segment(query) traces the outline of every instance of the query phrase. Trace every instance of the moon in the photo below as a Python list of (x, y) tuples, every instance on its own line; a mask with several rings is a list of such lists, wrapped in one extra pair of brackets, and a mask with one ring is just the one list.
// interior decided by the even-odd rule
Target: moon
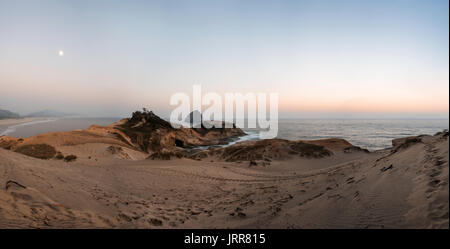
[(64, 51), (63, 50), (59, 50), (58, 54), (60, 55), (58, 56), (63, 56), (64, 55)]

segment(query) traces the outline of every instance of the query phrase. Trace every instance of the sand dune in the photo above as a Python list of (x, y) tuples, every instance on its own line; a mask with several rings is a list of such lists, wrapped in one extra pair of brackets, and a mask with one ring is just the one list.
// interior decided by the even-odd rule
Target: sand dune
[[(251, 166), (246, 159), (229, 161), (214, 153), (200, 160), (186, 158), (167, 160), (155, 160), (145, 159), (148, 154), (114, 138), (83, 131), (68, 133), (58, 133), (39, 138), (31, 138), (22, 142), (45, 142), (54, 146), (64, 154), (75, 154), (79, 158), (74, 162), (65, 162), (57, 159), (41, 160), (17, 153), (12, 150), (0, 149), (0, 182), (3, 186), (0, 192), (0, 228), (77, 228), (82, 227), (105, 228), (444, 228), (448, 228), (448, 178), (448, 133), (396, 140), (393, 148), (369, 153), (362, 150), (345, 150), (346, 146), (329, 147), (330, 141), (317, 141), (313, 143), (333, 152), (325, 157), (304, 157), (297, 155), (280, 159), (272, 158), (269, 164), (258, 164)], [(269, 148), (263, 155), (272, 154)]]

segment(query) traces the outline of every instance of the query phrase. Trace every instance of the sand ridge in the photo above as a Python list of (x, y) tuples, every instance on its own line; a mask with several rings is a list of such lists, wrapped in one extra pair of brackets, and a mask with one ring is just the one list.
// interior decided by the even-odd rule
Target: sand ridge
[[(186, 158), (167, 160), (146, 160), (146, 154), (123, 145), (103, 143), (92, 143), (58, 146), (58, 150), (79, 155), (79, 159), (69, 163), (54, 159), (46, 160), (35, 159), (9, 150), (0, 149), (0, 182), (4, 186), (0, 192), (0, 227), (51, 228), (105, 227), (110, 228), (448, 228), (448, 132), (433, 136), (423, 136), (407, 145), (370, 153), (362, 151), (343, 152), (335, 151), (330, 157), (318, 158), (293, 157), (281, 160), (272, 160), (270, 164), (250, 166), (247, 161), (227, 162), (218, 157), (196, 160)], [(129, 158), (118, 155), (123, 152), (134, 157)]]

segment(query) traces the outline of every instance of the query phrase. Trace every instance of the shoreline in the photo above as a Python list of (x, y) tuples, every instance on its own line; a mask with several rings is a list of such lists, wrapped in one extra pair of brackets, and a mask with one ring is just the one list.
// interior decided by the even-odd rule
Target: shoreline
[(12, 118), (0, 119), (0, 130), (7, 128), (11, 126), (25, 123), (34, 121), (41, 118), (33, 117), (27, 117), (23, 118)]
[(60, 118), (39, 117), (23, 117), (25, 118), (4, 119), (0, 119), (0, 136), (5, 136), (9, 133), (13, 132), (15, 127), (22, 126), (30, 125), (38, 123), (49, 122), (55, 121)]
[[(46, 123), (56, 121), (62, 119), (57, 117), (26, 117), (22, 118), (0, 119), (0, 136), (10, 136), (9, 134), (16, 132), (16, 128), (26, 126), (31, 126), (35, 124)], [(292, 141), (301, 140), (317, 140), (334, 138), (339, 139), (344, 139), (359, 147), (368, 149), (371, 152), (388, 149), (392, 147), (391, 144), (381, 147), (374, 145), (367, 146), (367, 142), (356, 141), (347, 137), (339, 136), (333, 137), (325, 136), (321, 136), (321, 138), (312, 138), (304, 137), (297, 139), (290, 139), (283, 136), (279, 136), (276, 138), (283, 139)], [(246, 134), (229, 140), (226, 144), (215, 145), (214, 147), (222, 148), (227, 147), (233, 145), (237, 143), (248, 141), (259, 141), (258, 136), (256, 131), (246, 131), (245, 130)], [(432, 135), (437, 132), (442, 131), (441, 128), (435, 132), (427, 133), (407, 134), (403, 134), (403, 136), (392, 136), (389, 140), (390, 143), (393, 139), (409, 136), (428, 135)], [(195, 146), (191, 149), (198, 149), (203, 150), (207, 149), (212, 145), (207, 145), (205, 146)], [(43, 134), (53, 131), (47, 131), (41, 134)], [(23, 136), (11, 136), (18, 138)], [(66, 131), (77, 130), (75, 129), (71, 129)], [(96, 124), (95, 122), (90, 125)], [(29, 135), (24, 137), (30, 137)], [(38, 135), (36, 134), (31, 136)], [(446, 130), (446, 128), (442, 129)]]
[(434, 135), (414, 136), (392, 140), (392, 149), (372, 153), (343, 139), (299, 140), (270, 139), (238, 143), (228, 147), (190, 153), (184, 148), (195, 145), (219, 145), (221, 140), (245, 134), (239, 127), (230, 130), (176, 129), (151, 112), (135, 112), (130, 119), (108, 126), (93, 125), (85, 130), (47, 133), (27, 138), (0, 137), (0, 178), (5, 184), (5, 191), (0, 191), (0, 228), (209, 228), (444, 228), (448, 228), (448, 130)]
[[(280, 128), (276, 138), (290, 141), (305, 140), (338, 139), (343, 139), (356, 146), (367, 149), (372, 152), (386, 149), (392, 147), (392, 140), (403, 137), (412, 136), (416, 136), (425, 134), (432, 135), (448, 128), (447, 124), (436, 123), (428, 124), (418, 123), (402, 129), (398, 129), (404, 126), (402, 122), (380, 122), (376, 123), (372, 122), (360, 122), (352, 123), (348, 129), (348, 123), (342, 123), (338, 120), (328, 124), (313, 122), (314, 123), (297, 122), (279, 123)], [(94, 125), (101, 127), (110, 127), (116, 123), (112, 120), (102, 120), (102, 118), (89, 117), (81, 122), (75, 118), (73, 121), (69, 119), (63, 122), (53, 123), (53, 121), (63, 120), (66, 118), (50, 117), (23, 117), (25, 118), (4, 119), (0, 120), (0, 136), (8, 136), (20, 138), (31, 137), (41, 134), (42, 135), (53, 132), (59, 132), (79, 130), (85, 130)], [(220, 137), (209, 136), (203, 137), (199, 134), (197, 139), (199, 144), (190, 144), (186, 138), (190, 134), (185, 134), (180, 137), (187, 143), (181, 147), (204, 150), (212, 146), (218, 148), (228, 147), (241, 142), (250, 141), (259, 141), (258, 133), (258, 129), (248, 130), (250, 129), (240, 128), (242, 133), (229, 136), (223, 141), (209, 142), (202, 143), (200, 140), (213, 140)], [(165, 123), (166, 126), (172, 126), (168, 122), (154, 115), (155, 121)], [(338, 128), (328, 128), (331, 126)], [(38, 126), (37, 130), (33, 127)], [(363, 129), (360, 127), (367, 127)]]

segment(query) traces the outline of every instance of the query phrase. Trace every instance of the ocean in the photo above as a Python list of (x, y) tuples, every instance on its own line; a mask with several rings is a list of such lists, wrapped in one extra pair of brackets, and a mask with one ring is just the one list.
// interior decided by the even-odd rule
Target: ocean
[[(449, 128), (449, 119), (281, 119), (279, 122), (278, 138), (293, 140), (307, 140), (329, 138), (342, 138), (347, 140), (354, 145), (369, 149), (371, 151), (390, 147), (392, 139), (409, 136), (427, 134), (431, 135)], [(58, 131), (68, 131), (78, 129), (87, 129), (91, 124), (107, 125), (120, 120), (122, 118), (50, 118), (46, 119), (13, 126), (0, 130), (0, 135), (6, 135), (16, 137), (29, 137), (37, 134)], [(257, 140), (259, 137), (257, 131), (243, 129), (249, 134), (229, 144), (247, 140)]]
[(13, 137), (28, 137), (44, 133), (62, 131), (69, 131), (79, 129), (85, 129), (94, 124), (102, 125), (104, 126), (120, 120), (122, 118), (42, 118), (44, 119), (37, 120), (30, 122), (11, 126), (4, 129), (0, 129), (0, 136), (5, 135)]
[(279, 130), (278, 137), (285, 139), (309, 139), (338, 138), (345, 139), (354, 145), (371, 150), (375, 150), (387, 148), (392, 146), (392, 140), (396, 138), (426, 134), (431, 135), (449, 128), (449, 119), (349, 119), (345, 120), (331, 119), (329, 120), (284, 120), (279, 122)]

